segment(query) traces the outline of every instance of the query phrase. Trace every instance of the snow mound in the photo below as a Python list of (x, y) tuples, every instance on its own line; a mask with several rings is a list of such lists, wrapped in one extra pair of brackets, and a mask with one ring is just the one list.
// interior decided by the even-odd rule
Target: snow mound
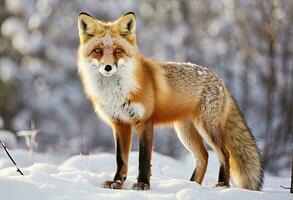
[(251, 191), (235, 188), (221, 189), (212, 187), (216, 180), (218, 168), (217, 161), (215, 155), (211, 152), (210, 161), (210, 165), (202, 186), (187, 180), (193, 171), (193, 165), (191, 157), (187, 157), (185, 161), (180, 161), (155, 153), (153, 155), (152, 166), (151, 191), (134, 191), (130, 189), (137, 177), (138, 156), (138, 152), (131, 152), (129, 162), (129, 174), (122, 190), (115, 190), (105, 189), (101, 187), (102, 182), (106, 180), (111, 180), (115, 171), (115, 157), (113, 154), (103, 153), (92, 155), (77, 155), (70, 158), (59, 165), (50, 160), (47, 155), (39, 154), (29, 155), (29, 153), (23, 150), (13, 150), (11, 153), (25, 175), (21, 176), (17, 174), (15, 169), (3, 151), (0, 154), (0, 182), (1, 200), (15, 200), (24, 199), (37, 200), (41, 199), (50, 200), (75, 200), (84, 199), (89, 200), (106, 199), (135, 200), (154, 199), (173, 200), (171, 199), (192, 200), (196, 199), (200, 200), (225, 199), (229, 200), (264, 199), (280, 199), (284, 200), (293, 198), (288, 191), (280, 188), (280, 185), (289, 185), (289, 178), (274, 177), (266, 176), (266, 182), (264, 190), (260, 192)]

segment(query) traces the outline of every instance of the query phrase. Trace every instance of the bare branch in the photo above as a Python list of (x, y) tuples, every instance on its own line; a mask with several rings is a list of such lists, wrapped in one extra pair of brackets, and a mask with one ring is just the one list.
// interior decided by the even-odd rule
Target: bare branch
[(23, 173), (18, 166), (10, 154), (5, 144), (0, 140), (0, 142), (3, 148), (8, 156), (15, 166), (17, 170), (17, 173), (18, 171), (21, 175), (25, 175)]

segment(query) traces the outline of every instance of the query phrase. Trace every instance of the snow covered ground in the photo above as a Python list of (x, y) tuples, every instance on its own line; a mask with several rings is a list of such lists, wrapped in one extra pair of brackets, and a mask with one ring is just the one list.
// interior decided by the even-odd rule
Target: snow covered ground
[(234, 188), (222, 189), (211, 187), (216, 183), (218, 170), (218, 164), (214, 153), (210, 152), (209, 167), (202, 186), (200, 186), (188, 180), (193, 170), (193, 165), (191, 157), (187, 157), (184, 161), (180, 161), (155, 153), (153, 155), (152, 168), (151, 191), (134, 191), (130, 189), (136, 178), (137, 173), (138, 159), (138, 152), (132, 152), (130, 158), (129, 175), (123, 190), (115, 190), (105, 189), (101, 187), (103, 181), (112, 179), (115, 168), (115, 157), (113, 154), (103, 153), (92, 155), (79, 155), (71, 157), (62, 163), (56, 159), (53, 155), (35, 154), (31, 158), (27, 151), (21, 150), (12, 150), (11, 154), (20, 166), (25, 175), (24, 177), (18, 174), (5, 153), (1, 149), (0, 154), (0, 200), (17, 200), (21, 199), (38, 200), (79, 200), (83, 199), (88, 200), (113, 199), (130, 200), (158, 199), (205, 200), (219, 199), (238, 200), (256, 199), (259, 200), (264, 199), (268, 200), (275, 199), (282, 200), (293, 199), (293, 194), (290, 195), (288, 190), (282, 189), (279, 185), (289, 186), (290, 180), (288, 174), (288, 178), (280, 177), (265, 176), (265, 183), (263, 192), (257, 192)]

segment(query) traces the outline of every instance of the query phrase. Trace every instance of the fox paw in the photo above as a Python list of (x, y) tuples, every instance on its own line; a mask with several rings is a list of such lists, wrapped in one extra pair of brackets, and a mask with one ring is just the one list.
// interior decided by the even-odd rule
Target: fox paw
[(106, 181), (102, 184), (104, 188), (113, 189), (122, 189), (122, 185), (123, 185), (121, 181)]
[(138, 183), (134, 183), (132, 187), (133, 190), (149, 190), (150, 189), (150, 185), (146, 183), (142, 182), (136, 182)]
[(228, 188), (229, 186), (229, 184), (224, 182), (220, 182), (218, 183), (213, 187), (217, 187)]

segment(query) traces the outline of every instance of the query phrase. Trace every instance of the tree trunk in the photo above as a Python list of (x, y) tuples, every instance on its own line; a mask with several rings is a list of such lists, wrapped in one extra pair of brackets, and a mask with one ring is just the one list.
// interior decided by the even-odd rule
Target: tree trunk
[(291, 166), (291, 184), (290, 193), (293, 193), (293, 152), (291, 156), (292, 161)]

